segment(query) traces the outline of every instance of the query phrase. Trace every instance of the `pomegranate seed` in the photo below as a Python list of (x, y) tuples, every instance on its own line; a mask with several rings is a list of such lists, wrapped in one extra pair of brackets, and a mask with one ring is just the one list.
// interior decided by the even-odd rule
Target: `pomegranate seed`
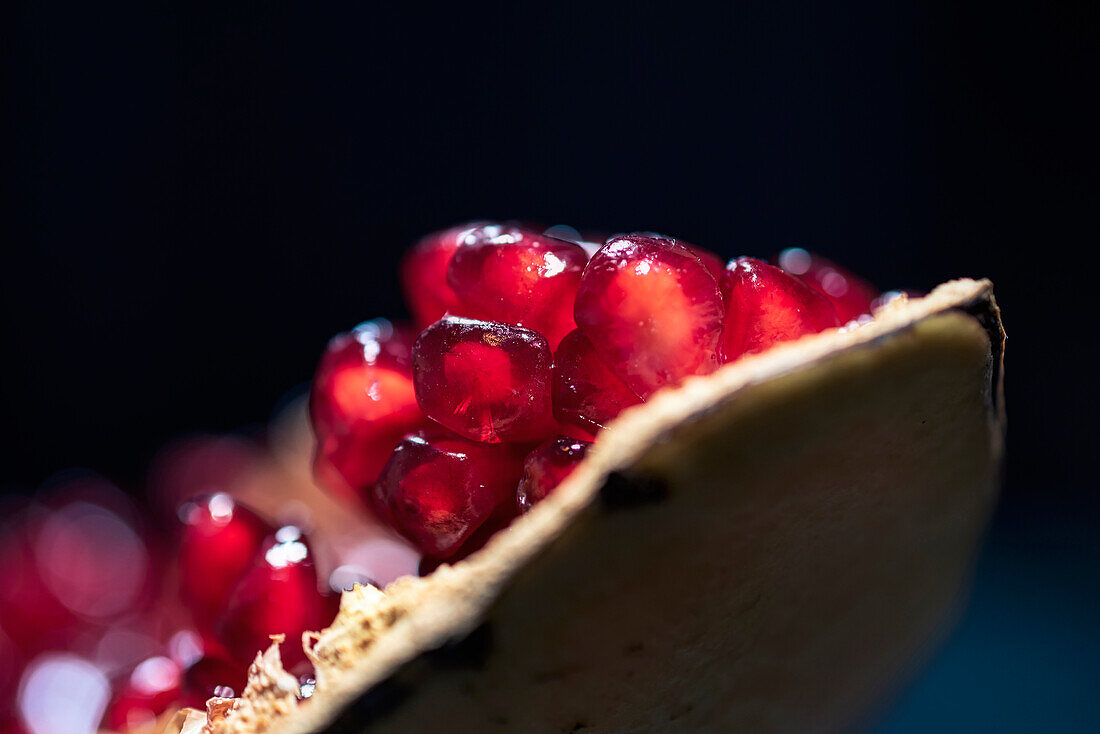
[(781, 253), (776, 260), (782, 269), (798, 277), (804, 282), (828, 298), (834, 307), (838, 318), (842, 324), (872, 312), (872, 303), (879, 295), (878, 291), (867, 282), (821, 256), (812, 254), (801, 248), (788, 248)]
[(780, 269), (753, 258), (743, 257), (729, 263), (722, 285), (727, 304), (726, 325), (723, 337), (724, 356), (727, 361), (732, 361), (745, 354), (762, 351), (777, 343), (794, 339), (840, 325), (834, 308), (827, 298), (793, 276)]
[(193, 498), (220, 493), (232, 494), (258, 472), (264, 457), (260, 449), (250, 440), (239, 436), (201, 435), (180, 439), (159, 452), (150, 469), (147, 493), (160, 519), (170, 524), (174, 522), (180, 506)]
[(677, 383), (689, 375), (710, 373), (718, 366), (717, 351), (722, 328), (722, 298), (717, 284), (698, 257), (689, 249), (673, 239), (643, 234), (615, 236), (590, 260), (582, 278), (575, 305), (576, 322), (607, 364), (638, 396), (645, 398), (661, 387)]
[(315, 464), (318, 477), (326, 487), (344, 495), (353, 495), (374, 482), (396, 444), (404, 434), (421, 426), (426, 421), (417, 405), (409, 362), (411, 347), (407, 336), (395, 330), (387, 320), (378, 320), (362, 324), (330, 341), (316, 371), (310, 397), (310, 415), (319, 442)]
[(78, 631), (78, 618), (53, 593), (40, 572), (35, 556), (35, 547), (43, 519), (29, 509), (14, 515), (8, 522), (0, 523), (0, 625), (25, 652), (30, 653), (53, 647), (64, 648)]
[(624, 409), (641, 401), (601, 360), (588, 338), (579, 330), (575, 330), (564, 338), (555, 353), (553, 374), (552, 393), (555, 417), (563, 423), (579, 426), (589, 432), (594, 433), (605, 427)]
[(137, 665), (129, 676), (117, 686), (114, 697), (108, 707), (104, 721), (113, 730), (124, 732), (132, 728), (148, 726), (170, 706), (178, 701), (181, 689), (181, 672), (177, 664), (168, 658), (159, 656), (150, 658)]
[(14, 703), (14, 694), (23, 669), (22, 652), (10, 638), (5, 633), (0, 627), (0, 717), (11, 709)]
[(285, 667), (290, 670), (306, 661), (300, 642), (302, 634), (306, 631), (322, 629), (330, 624), (336, 613), (339, 596), (321, 593), (308, 542), (295, 526), (285, 526), (264, 542), (253, 564), (238, 581), (217, 624), (218, 639), (224, 643), (234, 658), (241, 664), (250, 664), (256, 654), (270, 645), (270, 635), (286, 634), (286, 643), (280, 648)]
[(542, 444), (527, 456), (524, 467), (524, 473), (517, 489), (517, 505), (520, 512), (525, 512), (547, 496), (553, 490), (572, 472), (584, 457), (591, 443), (563, 436), (559, 436)]
[(464, 542), (500, 508), (511, 509), (516, 484), (522, 471), (522, 460), (511, 446), (493, 446), (446, 435), (441, 431), (422, 431), (408, 436), (399, 444), (376, 485), (373, 497), (380, 515), (396, 530), (426, 555), (441, 558), (452, 557)]
[(452, 256), (468, 230), (488, 223), (469, 223), (430, 234), (420, 240), (406, 255), (402, 262), (400, 272), (402, 289), (417, 326), (421, 329), (441, 318), (457, 304), (457, 299), (447, 282), (447, 270)]
[(179, 551), (180, 592), (181, 598), (191, 611), (199, 627), (208, 628), (228, 600), (231, 591), (246, 569), (252, 566), (256, 555), (266, 537), (274, 530), (253, 512), (223, 493), (193, 500), (180, 508), (179, 517), (184, 526)]
[(425, 414), (447, 428), (469, 439), (490, 443), (506, 441), (538, 441), (555, 430), (550, 394), (551, 353), (545, 338), (537, 332), (518, 326), (453, 317), (447, 317), (433, 324), (418, 337), (413, 350), (413, 372), (417, 400)]
[(223, 654), (210, 653), (204, 656), (190, 665), (184, 673), (181, 700), (183, 705), (201, 709), (205, 707), (205, 702), (219, 693), (225, 693), (227, 689), (231, 690), (234, 696), (242, 693), (247, 680), (247, 667)]
[(510, 226), (493, 225), (466, 231), (463, 242), (453, 255), (447, 274), (448, 282), (458, 299), (454, 314), (522, 326), (541, 333), (553, 348), (574, 326), (572, 309), (575, 294), (588, 257), (583, 249), (574, 243)]

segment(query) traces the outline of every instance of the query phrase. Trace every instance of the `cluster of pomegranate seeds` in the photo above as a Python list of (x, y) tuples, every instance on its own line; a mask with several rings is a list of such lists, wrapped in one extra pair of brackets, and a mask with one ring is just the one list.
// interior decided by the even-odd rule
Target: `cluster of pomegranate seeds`
[[(423, 554), (422, 570), (465, 557), (513, 518), (547, 496), (582, 459), (590, 442), (626, 408), (645, 401), (655, 392), (695, 375), (706, 375), (741, 356), (833, 327), (870, 311), (874, 291), (869, 285), (825, 260), (801, 250), (784, 251), (778, 267), (746, 257), (726, 262), (709, 250), (652, 231), (596, 238), (563, 225), (541, 232), (526, 224), (477, 222), (423, 237), (402, 263), (402, 285), (417, 331), (407, 369), (403, 351), (392, 361), (376, 356), (389, 342), (371, 341), (374, 356), (364, 357), (345, 334), (330, 343), (313, 384), (312, 413), (317, 439), (316, 477), (333, 492), (360, 499)], [(397, 376), (390, 380), (337, 380), (346, 348), (355, 369), (387, 369)], [(353, 431), (336, 425), (361, 425)]]

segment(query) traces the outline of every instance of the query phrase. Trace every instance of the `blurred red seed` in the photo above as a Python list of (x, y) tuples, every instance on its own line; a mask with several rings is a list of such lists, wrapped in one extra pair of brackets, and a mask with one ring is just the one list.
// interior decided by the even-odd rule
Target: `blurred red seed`
[(232, 590), (244, 572), (252, 566), (263, 542), (275, 530), (253, 512), (224, 493), (198, 498), (180, 508), (179, 518), (183, 526), (179, 551), (180, 597), (191, 611), (196, 624), (201, 628), (208, 629), (227, 602)]
[(258, 471), (263, 459), (260, 449), (250, 439), (231, 435), (196, 435), (177, 440), (160, 451), (154, 459), (149, 472), (147, 494), (158, 516), (166, 523), (173, 523), (179, 506), (193, 498), (221, 493), (233, 495), (237, 489)]
[(400, 270), (400, 279), (406, 302), (418, 328), (422, 329), (445, 315), (458, 302), (447, 281), (447, 269), (454, 252), (458, 247), (465, 232), (475, 227), (488, 224), (484, 222), (471, 222), (427, 235), (415, 244), (403, 259)]
[(725, 330), (723, 334), (723, 348), (726, 361), (733, 361), (745, 354), (763, 351), (778, 343), (791, 340), (841, 325), (834, 308), (827, 298), (793, 276), (778, 268), (752, 258), (742, 257), (730, 263), (722, 285), (727, 305)]
[(301, 645), (301, 636), (306, 631), (319, 631), (330, 624), (336, 612), (340, 597), (321, 592), (308, 541), (295, 526), (285, 526), (265, 540), (251, 566), (237, 582), (216, 626), (217, 636), (238, 663), (248, 666), (258, 653), (270, 646), (270, 635), (283, 634), (287, 636), (281, 652), (285, 668), (292, 670), (306, 661)]
[(452, 317), (447, 317), (433, 324), (417, 338), (413, 351), (413, 370), (417, 401), (426, 415), (452, 431), (472, 440), (490, 443), (509, 441), (538, 441), (555, 430), (550, 392), (552, 355), (545, 337), (531, 330), (507, 324)]
[(775, 261), (782, 269), (796, 276), (830, 300), (836, 311), (837, 316), (842, 324), (868, 314), (872, 314), (872, 303), (880, 294), (871, 284), (825, 258), (800, 248), (788, 248), (779, 254)]
[(310, 415), (318, 441), (314, 464), (315, 474), (322, 486), (340, 496), (360, 499), (362, 491), (374, 482), (396, 444), (404, 434), (425, 424), (426, 420), (417, 405), (410, 365), (411, 344), (407, 335), (382, 319), (361, 324), (349, 332), (333, 337), (325, 350), (314, 378), (310, 396)]
[(136, 666), (129, 676), (118, 682), (103, 722), (115, 731), (124, 732), (137, 727), (146, 727), (179, 700), (182, 688), (182, 674), (178, 665), (167, 657), (157, 656), (145, 660)]

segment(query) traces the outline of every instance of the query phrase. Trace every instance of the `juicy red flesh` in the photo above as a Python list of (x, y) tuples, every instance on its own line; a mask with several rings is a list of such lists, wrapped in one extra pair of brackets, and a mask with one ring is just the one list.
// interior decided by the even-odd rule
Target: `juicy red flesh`
[(562, 423), (578, 426), (593, 434), (606, 427), (623, 409), (642, 402), (604, 363), (587, 337), (577, 329), (564, 338), (555, 353), (553, 375), (552, 394), (555, 416)]
[(402, 262), (400, 272), (402, 289), (416, 324), (420, 330), (442, 317), (457, 304), (457, 298), (447, 282), (447, 271), (451, 258), (469, 229), (487, 224), (475, 222), (454, 227), (430, 234), (420, 240), (406, 255)]
[(306, 631), (323, 629), (331, 623), (338, 607), (338, 597), (321, 591), (308, 542), (294, 526), (285, 526), (264, 541), (252, 565), (237, 582), (217, 623), (216, 632), (237, 662), (247, 664), (271, 644), (270, 635), (285, 634), (287, 639), (280, 649), (285, 668), (292, 670), (306, 661), (301, 645), (301, 636)]
[(516, 499), (519, 512), (525, 512), (547, 496), (570, 474), (583, 459), (591, 443), (563, 436), (558, 436), (542, 444), (529, 454), (524, 465), (524, 472), (517, 489)]
[(725, 361), (733, 361), (743, 355), (765, 350), (778, 343), (791, 340), (840, 325), (835, 309), (827, 298), (793, 276), (778, 268), (752, 258), (742, 257), (731, 262), (723, 279), (722, 288), (726, 303), (726, 324), (722, 339)]
[(579, 245), (512, 226), (490, 225), (469, 231), (451, 259), (447, 275), (449, 284), (457, 299), (456, 315), (526, 327), (542, 334), (553, 348), (575, 325), (573, 319), (573, 302), (588, 255)]
[(115, 694), (104, 717), (104, 723), (115, 731), (124, 732), (131, 728), (150, 725), (156, 718), (179, 700), (182, 682), (181, 671), (176, 663), (166, 657), (152, 657), (136, 666), (129, 676), (116, 686)]
[(718, 367), (718, 347), (722, 330), (723, 304), (718, 285), (701, 260), (690, 249), (675, 240), (654, 235), (634, 234), (614, 237), (593, 256), (585, 270), (575, 304), (575, 319), (581, 331), (587, 336), (610, 369), (638, 396), (645, 398), (661, 387), (678, 384), (686, 376), (711, 373)]
[(777, 262), (781, 268), (794, 275), (826, 297), (833, 305), (841, 323), (846, 323), (863, 315), (871, 314), (873, 301), (879, 296), (878, 290), (862, 279), (821, 256), (812, 254), (801, 248), (788, 248), (778, 255)]
[(490, 443), (509, 441), (537, 441), (554, 431), (550, 389), (552, 355), (547, 341), (541, 334), (526, 328), (501, 323), (446, 317), (429, 327), (418, 337), (413, 350), (413, 374), (417, 400), (425, 415), (458, 434), (472, 440)]
[(376, 485), (373, 497), (378, 514), (427, 556), (444, 559), (454, 556), (474, 532), (504, 507), (510, 511), (516, 485), (522, 470), (522, 459), (512, 447), (483, 444), (452, 436), (438, 430), (411, 434), (399, 444)]
[[(181, 694), (181, 704), (202, 709), (209, 698), (232, 691), (234, 695), (241, 695), (247, 679), (247, 666), (231, 659), (227, 655), (216, 653), (208, 653), (190, 665), (185, 671), (183, 677), (183, 688)], [(222, 695), (218, 697), (229, 697)]]
[(362, 324), (330, 341), (315, 374), (310, 397), (310, 416), (318, 440), (315, 462), (316, 475), (325, 486), (339, 495), (357, 497), (374, 482), (402, 435), (421, 426), (425, 420), (416, 402), (410, 363), (411, 343), (409, 337), (382, 319)]
[(195, 499), (180, 508), (179, 516), (183, 526), (179, 550), (180, 598), (190, 610), (199, 628), (208, 629), (224, 608), (232, 590), (245, 571), (252, 566), (263, 542), (274, 530), (257, 515), (224, 493)]

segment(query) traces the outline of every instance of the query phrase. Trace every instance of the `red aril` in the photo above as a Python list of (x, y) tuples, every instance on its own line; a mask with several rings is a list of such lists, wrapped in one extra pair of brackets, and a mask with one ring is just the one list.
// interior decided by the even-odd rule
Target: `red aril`
[(318, 441), (316, 460), (317, 475), (325, 487), (342, 495), (356, 495), (375, 480), (400, 437), (423, 424), (425, 419), (417, 406), (410, 365), (411, 344), (408, 336), (383, 319), (362, 324), (330, 340), (313, 379), (310, 397), (310, 415)]
[(645, 398), (663, 386), (676, 384), (687, 376), (712, 372), (718, 366), (717, 351), (722, 328), (723, 305), (719, 287), (700, 259), (691, 250), (675, 240), (654, 235), (632, 234), (615, 236), (593, 256), (585, 270), (575, 304), (575, 321), (611, 370), (638, 396)]
[(820, 255), (810, 253), (802, 248), (787, 248), (776, 259), (778, 265), (784, 270), (796, 276), (829, 299), (833, 305), (842, 324), (872, 312), (872, 303), (879, 295), (878, 291), (870, 284)]
[(245, 571), (252, 566), (263, 542), (274, 530), (257, 515), (225, 494), (215, 494), (187, 502), (180, 508), (179, 518), (183, 526), (179, 551), (180, 597), (191, 612), (199, 628), (208, 629), (227, 602), (232, 589)]
[(183, 674), (183, 687), (180, 697), (182, 705), (203, 709), (208, 699), (215, 696), (222, 697), (232, 697), (241, 694), (247, 679), (247, 666), (240, 663), (223, 654), (208, 653), (190, 665)]
[(447, 269), (452, 256), (462, 240), (464, 233), (472, 228), (486, 224), (474, 222), (430, 234), (421, 239), (405, 256), (401, 264), (400, 279), (405, 298), (417, 326), (421, 329), (445, 315), (457, 303), (455, 295), (447, 282)]
[(301, 645), (301, 636), (306, 631), (323, 629), (330, 624), (336, 613), (339, 597), (321, 592), (308, 541), (295, 526), (284, 526), (263, 543), (252, 565), (237, 582), (216, 627), (218, 637), (239, 664), (250, 664), (257, 653), (269, 647), (271, 635), (284, 634), (287, 638), (280, 651), (285, 667), (291, 671), (306, 661)]
[(413, 374), (417, 400), (425, 415), (465, 438), (488, 443), (540, 440), (555, 430), (550, 393), (552, 355), (546, 339), (536, 331), (512, 325), (447, 316), (426, 329), (417, 339), (413, 349)]
[(136, 666), (128, 677), (118, 683), (103, 722), (115, 731), (123, 732), (140, 727), (147, 727), (179, 699), (182, 680), (180, 667), (167, 657), (158, 656), (147, 659)]
[(576, 244), (513, 226), (490, 225), (468, 231), (451, 260), (447, 274), (448, 282), (457, 298), (457, 305), (452, 312), (457, 315), (522, 326), (541, 333), (553, 348), (573, 327), (573, 300), (588, 257), (584, 250)]
[(723, 334), (723, 348), (725, 361), (733, 361), (745, 354), (763, 351), (780, 342), (791, 340), (841, 325), (834, 308), (827, 298), (798, 279), (782, 270), (754, 258), (742, 257), (730, 262), (721, 285), (727, 306), (725, 330)]
[(641, 401), (603, 362), (586, 336), (577, 329), (564, 338), (555, 353), (553, 373), (552, 394), (555, 417), (563, 423), (578, 426), (593, 434), (605, 427), (624, 409)]
[(387, 523), (416, 546), (424, 555), (449, 559), (492, 516), (503, 507), (511, 509), (516, 484), (522, 470), (522, 458), (512, 446), (494, 446), (447, 435), (442, 431), (423, 431), (408, 436), (398, 445), (375, 487), (373, 497), (376, 508)]
[(14, 513), (0, 523), (0, 625), (12, 641), (29, 654), (50, 647), (64, 648), (76, 633), (79, 622), (73, 611), (66, 607), (53, 593), (40, 572), (35, 556), (35, 547), (45, 513), (40, 507), (30, 507)]
[(524, 472), (517, 488), (517, 507), (520, 512), (525, 512), (547, 496), (553, 490), (572, 472), (584, 457), (591, 443), (563, 436), (558, 436), (542, 444), (529, 454), (525, 461)]

